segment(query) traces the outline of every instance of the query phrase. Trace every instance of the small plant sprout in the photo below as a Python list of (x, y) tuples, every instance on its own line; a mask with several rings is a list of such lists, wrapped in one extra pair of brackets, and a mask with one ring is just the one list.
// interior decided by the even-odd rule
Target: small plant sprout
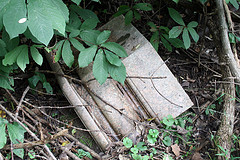
[(156, 129), (151, 129), (150, 128), (149, 133), (147, 136), (148, 142), (152, 144), (154, 144), (157, 140), (158, 134), (159, 136), (159, 131)]
[(131, 148), (133, 144), (132, 140), (127, 137), (126, 136), (123, 140), (123, 143), (126, 148)]

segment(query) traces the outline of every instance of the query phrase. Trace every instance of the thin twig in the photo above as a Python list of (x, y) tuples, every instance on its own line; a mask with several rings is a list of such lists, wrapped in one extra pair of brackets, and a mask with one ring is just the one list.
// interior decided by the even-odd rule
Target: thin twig
[(30, 88), (28, 85), (27, 87), (23, 93), (19, 103), (18, 103), (15, 115), (16, 119), (17, 118), (19, 110), (26, 95)]

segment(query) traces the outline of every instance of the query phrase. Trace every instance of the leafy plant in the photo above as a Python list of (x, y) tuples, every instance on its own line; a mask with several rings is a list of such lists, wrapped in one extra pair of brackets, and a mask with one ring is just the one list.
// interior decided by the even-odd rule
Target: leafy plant
[(123, 143), (126, 148), (131, 148), (133, 144), (132, 140), (127, 137), (126, 136), (123, 140)]
[(141, 18), (141, 13), (140, 15), (139, 10), (146, 11), (151, 11), (152, 9), (152, 5), (149, 3), (138, 3), (136, 4), (132, 7), (131, 7), (127, 5), (123, 5), (119, 7), (118, 12), (117, 12), (112, 16), (116, 17), (119, 16), (123, 14), (125, 14), (125, 24), (128, 25), (129, 25), (135, 17), (136, 20), (140, 20)]
[(31, 88), (35, 88), (37, 86), (38, 82), (41, 82), (43, 84), (43, 88), (45, 88), (47, 93), (52, 94), (53, 92), (53, 90), (49, 82), (47, 82), (45, 75), (41, 73), (37, 72), (36, 72), (34, 76), (28, 79), (29, 84)]
[(172, 8), (168, 8), (169, 13), (171, 17), (175, 22), (179, 24), (179, 26), (176, 26), (172, 28), (169, 32), (169, 38), (177, 38), (182, 32), (182, 37), (185, 48), (188, 49), (190, 46), (191, 42), (189, 34), (189, 32), (191, 36), (194, 41), (197, 42), (199, 40), (199, 36), (195, 30), (194, 28), (197, 27), (198, 23), (196, 21), (192, 21), (186, 25), (183, 20), (179, 12)]
[(205, 111), (205, 114), (207, 115), (211, 114), (209, 115), (213, 115), (216, 111), (215, 112), (216, 106), (217, 105), (213, 104), (209, 106), (208, 105)]
[(149, 133), (147, 136), (148, 142), (152, 144), (154, 144), (157, 140), (158, 134), (159, 136), (159, 131), (156, 129), (151, 129), (150, 128)]
[(147, 24), (151, 27), (150, 31), (153, 32), (153, 33), (150, 40), (151, 44), (152, 44), (156, 51), (158, 51), (160, 40), (164, 46), (164, 47), (168, 49), (168, 51), (172, 51), (172, 46), (173, 46), (177, 48), (184, 48), (184, 44), (183, 43), (180, 39), (176, 38), (171, 38), (169, 37), (169, 33), (170, 29), (168, 27), (160, 26), (160, 27), (155, 25), (153, 22), (148, 22)]
[(227, 4), (231, 3), (237, 10), (239, 9), (239, 5), (237, 0), (225, 0)]
[[(15, 144), (23, 143), (24, 137), (24, 133), (26, 132), (24, 128), (16, 122), (10, 123), (7, 120), (0, 117), (0, 135), (1, 133), (0, 140), (0, 149), (4, 147), (6, 145), (7, 141), (6, 127), (7, 127), (8, 135), (12, 143)], [(13, 153), (19, 157), (23, 159), (24, 153), (24, 149), (22, 148), (20, 149), (13, 149)]]
[(77, 149), (78, 153), (75, 153), (75, 155), (76, 155), (80, 158), (88, 157), (88, 158), (92, 159), (93, 158), (90, 153), (85, 151), (82, 149)]

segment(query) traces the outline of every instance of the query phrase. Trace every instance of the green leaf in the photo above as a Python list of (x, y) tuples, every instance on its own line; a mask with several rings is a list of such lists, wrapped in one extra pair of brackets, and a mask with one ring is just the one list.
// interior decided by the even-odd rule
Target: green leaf
[[(201, 0), (199, 1), (203, 4), (208, 1), (206, 0)], [(226, 1), (227, 1), (228, 0), (226, 0)]]
[(161, 37), (161, 41), (166, 49), (171, 52), (172, 50), (172, 48), (168, 41), (162, 36)]
[(53, 94), (53, 89), (51, 85), (49, 84), (51, 83), (49, 83), (45, 81), (44, 83), (43, 81), (43, 88), (45, 88), (47, 93), (49, 94)]
[[(159, 45), (159, 31), (155, 32), (154, 32), (150, 40), (150, 42), (156, 51), (158, 51)], [(163, 41), (162, 40), (162, 42), (163, 42)]]
[(0, 123), (0, 136), (1, 134), (0, 139), (0, 149), (2, 149), (5, 145), (7, 141), (6, 133), (5, 129), (6, 131), (6, 124), (2, 123)]
[(64, 41), (65, 40), (62, 40), (58, 42), (54, 48), (54, 50), (58, 50), (56, 51), (56, 55), (54, 57), (54, 61), (57, 62), (58, 62), (62, 55), (62, 48)]
[(70, 8), (72, 10), (78, 14), (83, 20), (91, 19), (95, 19), (98, 23), (99, 21), (99, 20), (97, 16), (93, 11), (86, 9), (80, 8), (80, 7), (75, 5), (71, 5)]
[(27, 11), (26, 8), (25, 0), (11, 0), (9, 4), (9, 8), (8, 8), (3, 16), (3, 23), (5, 27), (5, 28), (9, 35), (11, 39), (18, 36), (20, 34), (21, 34), (27, 29), (26, 14)]
[(195, 30), (196, 29), (194, 29), (190, 27), (187, 28), (190, 34), (195, 42), (198, 42), (199, 38), (199, 36)]
[(101, 84), (103, 84), (106, 80), (108, 76), (108, 72), (107, 67), (108, 67), (108, 63), (106, 59), (106, 57), (103, 52), (102, 50), (98, 50), (98, 52), (95, 58), (93, 65), (93, 74), (97, 81)]
[(143, 146), (146, 144), (143, 142), (138, 142), (137, 146), (136, 146), (139, 150), (143, 151), (147, 150), (147, 146)]
[(76, 3), (78, 6), (82, 0), (72, 0), (72, 2)]
[(101, 32), (97, 30), (85, 30), (81, 32), (80, 31), (80, 36), (85, 43), (89, 46), (91, 46), (95, 44), (97, 44), (97, 38)]
[(126, 136), (123, 140), (123, 143), (126, 148), (131, 148), (133, 144), (132, 140), (127, 137)]
[(151, 11), (152, 9), (152, 5), (149, 3), (138, 3), (134, 5), (133, 8), (135, 9), (139, 9), (145, 11)]
[[(8, 133), (11, 141), (12, 141), (13, 144), (19, 144), (19, 142), (23, 143), (24, 139), (24, 133), (26, 132), (25, 129), (16, 122), (13, 122), (13, 124), (9, 123), (10, 124), (7, 124)], [(24, 153), (24, 149), (15, 149), (13, 150), (14, 154), (15, 154), (19, 157), (23, 159)]]
[(69, 18), (70, 16), (69, 20), (69, 24), (66, 26), (69, 26), (75, 29), (80, 29), (80, 27), (82, 23), (78, 16), (74, 11), (70, 11), (70, 13)]
[(17, 58), (22, 51), (23, 49), (27, 47), (26, 45), (22, 45), (20, 46), (19, 46), (14, 49), (6, 54), (5, 57), (2, 62), (3, 62), (3, 65), (11, 65), (17, 61)]
[(19, 44), (19, 37), (14, 38), (10, 40), (10, 38), (6, 31), (4, 30), (3, 29), (2, 36), (2, 40), (5, 42), (7, 51), (10, 51), (16, 48)]
[(36, 37), (34, 37), (28, 28), (27, 29), (24, 33), (24, 34), (27, 39), (31, 39), (34, 43), (41, 44), (43, 44), (41, 42), (36, 39)]
[(136, 147), (132, 148), (131, 147), (130, 151), (135, 154), (137, 154), (139, 152), (138, 148), (134, 148)]
[(141, 14), (136, 10), (132, 11), (134, 12), (134, 16), (136, 20), (140, 20), (141, 18)]
[(174, 124), (174, 120), (172, 116), (173, 115), (168, 115), (166, 119), (166, 117), (163, 118), (163, 124), (164, 124), (169, 127), (173, 125)]
[(184, 28), (182, 36), (185, 48), (188, 49), (189, 48), (191, 43), (189, 35), (187, 28)]
[(179, 1), (180, 0), (172, 0), (177, 4)]
[(58, 12), (60, 12), (63, 17), (64, 17), (66, 23), (67, 22), (69, 21), (69, 13), (68, 8), (62, 0), (51, 0), (51, 1), (56, 8), (57, 8)]
[(26, 45), (22, 45), (24, 46), (20, 53), (19, 54), (17, 58), (17, 64), (20, 68), (23, 72), (24, 71), (26, 67), (27, 64), (29, 64), (28, 48), (28, 46)]
[(124, 65), (123, 64), (122, 62), (121, 66), (116, 66), (109, 64), (108, 67), (108, 71), (111, 77), (115, 80), (123, 84), (124, 86), (124, 82), (126, 78), (126, 69)]
[(81, 52), (79, 55), (78, 59), (79, 67), (85, 67), (87, 66), (92, 62), (98, 48), (96, 45), (94, 45), (90, 47), (85, 49), (82, 51)]
[(233, 33), (229, 33), (229, 39), (230, 43), (236, 43), (235, 37)]
[(74, 29), (72, 29), (70, 35), (69, 33), (69, 38), (77, 37), (80, 33), (80, 30)]
[(107, 50), (104, 50), (104, 51), (106, 55), (106, 57), (109, 63), (116, 66), (121, 66), (122, 63), (118, 56)]
[(125, 24), (128, 25), (132, 22), (133, 18), (133, 12), (134, 11), (130, 10), (126, 13), (125, 18)]
[(105, 30), (99, 34), (97, 38), (96, 42), (98, 45), (103, 43), (107, 41), (107, 40), (110, 36), (111, 35), (111, 31), (107, 30)]
[(190, 27), (195, 28), (193, 27), (197, 27), (198, 23), (196, 21), (192, 21), (187, 25), (188, 29)]
[(71, 67), (74, 61), (74, 57), (72, 53), (71, 47), (70, 46), (70, 42), (67, 40), (66, 40), (63, 45), (62, 50), (62, 57), (64, 61), (68, 67)]
[(10, 86), (12, 85), (13, 87), (14, 84), (13, 77), (11, 77), (7, 74), (9, 73), (7, 73), (0, 71), (0, 76), (1, 74), (0, 79), (0, 87), (7, 89), (9, 89), (13, 91), (15, 90)]
[(185, 24), (180, 14), (179, 13), (179, 12), (172, 8), (168, 8), (169, 13), (171, 17), (174, 21), (180, 25), (185, 26)]
[(94, 20), (96, 19), (90, 18), (92, 19), (87, 19), (83, 22), (81, 26), (81, 30), (90, 30), (94, 29), (97, 25), (98, 21)]
[(150, 144), (154, 144), (157, 140), (154, 136), (153, 138), (149, 133), (147, 136), (147, 139)]
[(149, 129), (149, 136), (150, 134), (153, 138), (157, 138), (159, 134), (159, 131), (156, 129)]
[(108, 42), (106, 43), (105, 43), (100, 46), (105, 47), (106, 47), (106, 48), (114, 53), (120, 57), (127, 57), (128, 56), (124, 48), (120, 45), (114, 42)]
[(74, 38), (71, 38), (69, 39), (74, 48), (75, 48), (79, 51), (81, 51), (85, 49), (85, 48), (79, 41)]
[(116, 17), (123, 14), (124, 13), (128, 12), (130, 9), (130, 7), (126, 5), (121, 5), (123, 6), (120, 6), (118, 10), (113, 16), (114, 17)]
[(170, 37), (166, 34), (163, 34), (161, 35), (175, 47), (178, 48), (184, 48), (184, 44), (183, 44), (182, 40), (175, 38), (168, 38)]
[(43, 61), (43, 57), (42, 56), (37, 49), (33, 46), (30, 47), (31, 55), (33, 59), (38, 65), (42, 65)]
[(30, 78), (28, 78), (28, 81), (31, 88), (35, 88), (36, 87), (38, 83), (41, 79), (38, 75), (35, 75)]
[(174, 38), (178, 37), (181, 33), (183, 29), (183, 26), (176, 26), (172, 28), (169, 32), (169, 38)]
[(168, 145), (168, 147), (172, 145), (172, 140), (169, 136), (165, 136), (167, 137), (164, 137), (163, 142), (167, 147)]
[(28, 25), (29, 29), (34, 37), (35, 37), (41, 42), (46, 45), (49, 43), (53, 35), (53, 31), (51, 19), (50, 21), (49, 16), (51, 15), (46, 15), (46, 9), (48, 9), (48, 7), (44, 6), (41, 0), (37, 0), (33, 1), (30, 1), (28, 5)]
[(231, 1), (229, 0), (225, 0), (227, 4)]
[(230, 0), (230, 3), (238, 10), (239, 9), (239, 5), (237, 1), (238, 0)]
[(0, 57), (2, 57), (6, 55), (7, 51), (6, 50), (6, 46), (5, 42), (1, 39), (0, 40)]

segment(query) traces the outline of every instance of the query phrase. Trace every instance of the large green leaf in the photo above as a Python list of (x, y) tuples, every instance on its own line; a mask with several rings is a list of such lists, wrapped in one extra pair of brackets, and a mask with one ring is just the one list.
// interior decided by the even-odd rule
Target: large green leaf
[(9, 5), (8, 5), (10, 1), (11, 0), (1, 0), (0, 3), (0, 32), (2, 30), (3, 24), (3, 16), (6, 11), (9, 7)]
[(7, 141), (6, 133), (5, 129), (6, 131), (6, 125), (8, 122), (8, 121), (0, 117), (0, 136), (1, 134), (0, 139), (0, 149), (2, 149), (5, 145)]
[(85, 67), (87, 66), (92, 62), (98, 48), (96, 45), (94, 45), (82, 51), (81, 52), (79, 55), (78, 59), (79, 67)]
[(37, 49), (33, 46), (30, 47), (31, 55), (33, 59), (38, 65), (42, 65), (43, 61), (43, 57), (42, 56)]
[(83, 22), (81, 26), (81, 30), (90, 30), (94, 29), (97, 25), (98, 21), (94, 20), (96, 19), (90, 18), (92, 19), (88, 19)]
[(126, 13), (125, 18), (125, 24), (128, 25), (132, 22), (133, 18), (133, 12), (134, 11), (130, 10)]
[(184, 28), (182, 36), (185, 48), (188, 49), (189, 48), (191, 43), (189, 35), (187, 28)]
[(14, 49), (19, 45), (19, 40), (20, 42), (19, 37), (14, 38), (10, 40), (10, 38), (8, 34), (5, 30), (3, 30), (2, 35), (2, 40), (5, 42), (7, 51), (10, 51)]
[(3, 23), (5, 27), (5, 28), (9, 35), (11, 39), (18, 36), (18, 35), (23, 33), (27, 28), (26, 15), (26, 7), (25, 0), (11, 0), (9, 4), (9, 7), (6, 11), (3, 16)]
[(97, 81), (101, 84), (103, 84), (106, 80), (108, 76), (108, 63), (106, 59), (106, 57), (103, 52), (102, 50), (99, 50), (95, 58), (93, 65), (93, 74)]
[(172, 28), (169, 32), (169, 38), (174, 38), (178, 37), (181, 33), (183, 29), (183, 26), (176, 26)]
[(69, 39), (74, 48), (75, 48), (79, 51), (81, 51), (85, 49), (85, 48), (79, 41), (74, 38), (71, 38)]
[(185, 24), (180, 14), (179, 13), (179, 12), (172, 8), (168, 8), (169, 13), (172, 19), (177, 23), (183, 26), (185, 26)]
[(108, 61), (109, 62), (113, 65), (117, 66), (121, 66), (121, 61), (118, 56), (107, 50), (104, 50), (104, 51), (106, 55), (106, 57)]
[(97, 44), (97, 38), (101, 32), (97, 30), (85, 30), (81, 32), (80, 35), (80, 36), (85, 43), (90, 46), (95, 45), (93, 44)]
[(52, 2), (59, 12), (61, 12), (61, 13), (67, 23), (69, 20), (69, 12), (67, 7), (63, 2), (62, 0), (51, 0)]
[(66, 40), (63, 45), (62, 50), (62, 57), (64, 61), (68, 67), (71, 67), (74, 61), (74, 57), (72, 53), (71, 47), (70, 46), (70, 42), (67, 40)]
[(97, 44), (101, 44), (105, 42), (106, 40), (107, 42), (107, 40), (111, 34), (111, 31), (105, 30), (102, 32), (101, 32), (97, 38), (96, 42)]
[(52, 16), (47, 14), (46, 15), (48, 7), (44, 5), (44, 4), (43, 0), (33, 0), (35, 1), (30, 1), (28, 5), (28, 25), (29, 29), (33, 35), (34, 36), (41, 42), (46, 45), (49, 43), (53, 35), (53, 31), (52, 24), (51, 20), (48, 18)]
[(85, 20), (90, 19), (95, 19), (98, 23), (99, 21), (99, 20), (97, 16), (93, 11), (86, 9), (80, 8), (80, 7), (75, 5), (71, 5), (70, 8), (72, 10), (75, 12)]
[(124, 84), (124, 82), (126, 78), (126, 69), (124, 65), (122, 63), (121, 66), (116, 66), (109, 64), (108, 67), (108, 71), (111, 77), (115, 80), (123, 84)]
[(26, 45), (22, 45), (24, 46), (20, 53), (19, 54), (17, 58), (17, 64), (20, 68), (23, 72), (24, 71), (26, 67), (27, 64), (29, 64), (28, 48), (28, 46)]
[(196, 21), (192, 21), (186, 26), (189, 27), (193, 27), (191, 28), (197, 27), (198, 23)]
[(2, 62), (3, 62), (3, 65), (11, 65), (16, 62), (17, 58), (22, 51), (23, 49), (27, 47), (26, 45), (22, 45), (20, 46), (19, 46), (14, 49), (6, 54), (5, 57)]
[[(11, 140), (13, 144), (19, 144), (19, 142), (23, 143), (24, 139), (24, 134), (26, 131), (23, 127), (16, 122), (13, 122), (13, 124), (9, 123), (7, 125), (8, 132), (10, 139)], [(23, 159), (24, 153), (24, 149), (14, 149), (13, 152), (19, 157)]]
[(125, 50), (122, 46), (114, 42), (108, 42), (106, 43), (105, 43), (100, 46), (105, 47), (106, 47), (106, 48), (114, 53), (120, 57), (127, 57), (128, 55)]
[(69, 26), (75, 29), (80, 29), (81, 23), (82, 25), (81, 21), (78, 16), (74, 11), (70, 11), (70, 17), (68, 26)]
[(193, 27), (189, 27), (187, 28), (190, 33), (190, 34), (195, 42), (198, 42), (199, 38), (199, 36), (195, 30), (196, 29), (191, 28)]

